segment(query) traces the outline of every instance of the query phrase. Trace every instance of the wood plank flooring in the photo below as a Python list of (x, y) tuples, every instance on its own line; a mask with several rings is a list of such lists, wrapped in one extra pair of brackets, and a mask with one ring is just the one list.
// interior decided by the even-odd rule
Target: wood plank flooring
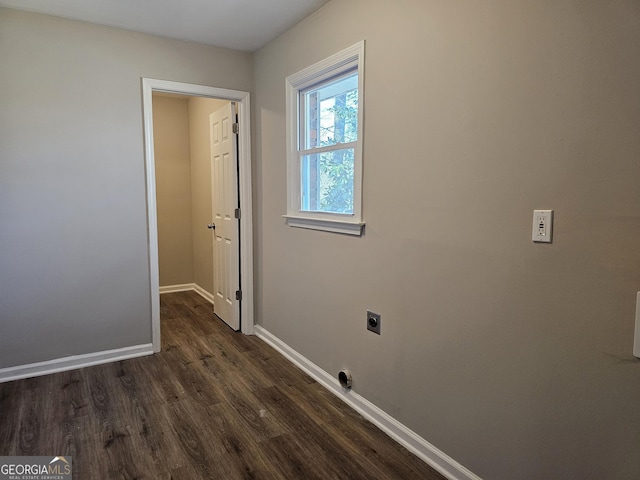
[(214, 316), (212, 305), (192, 291), (161, 295), (162, 352), (155, 355), (51, 375), (0, 384), (0, 455), (72, 455), (75, 480), (132, 479), (176, 480), (211, 479), (412, 479), (443, 480), (442, 476), (388, 437), (259, 339), (234, 332)]

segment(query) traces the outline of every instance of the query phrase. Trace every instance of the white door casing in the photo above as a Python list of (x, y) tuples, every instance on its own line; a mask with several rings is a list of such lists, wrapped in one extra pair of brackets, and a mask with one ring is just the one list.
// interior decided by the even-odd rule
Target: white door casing
[(232, 128), (235, 120), (235, 105), (230, 103), (211, 114), (209, 123), (211, 162), (212, 192), (213, 234), (214, 270), (214, 312), (234, 330), (239, 330), (240, 324), (239, 301), (236, 297), (236, 291), (240, 290), (239, 279), (238, 219), (234, 215), (238, 207), (236, 138)]
[(253, 242), (251, 173), (250, 96), (248, 92), (155, 79), (142, 78), (143, 113), (145, 149), (145, 171), (147, 202), (147, 222), (150, 290), (152, 343), (154, 352), (160, 352), (161, 346), (159, 277), (155, 169), (152, 96), (153, 92), (162, 92), (222, 99), (237, 102), (239, 115), (242, 120), (239, 126), (238, 158), (239, 168), (239, 196), (243, 209), (240, 221), (240, 255), (243, 261), (239, 271), (243, 282), (243, 299), (240, 306), (242, 321), (241, 329), (242, 333), (250, 335), (254, 333), (253, 288)]

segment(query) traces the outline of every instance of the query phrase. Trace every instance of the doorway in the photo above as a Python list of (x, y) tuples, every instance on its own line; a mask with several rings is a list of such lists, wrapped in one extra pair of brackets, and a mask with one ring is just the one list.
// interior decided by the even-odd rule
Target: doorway
[(153, 131), (153, 93), (158, 92), (181, 95), (212, 98), (234, 102), (239, 115), (237, 148), (238, 160), (238, 190), (237, 194), (240, 208), (237, 214), (239, 218), (239, 254), (240, 258), (239, 275), (239, 314), (242, 319), (241, 332), (245, 334), (253, 334), (253, 267), (251, 181), (250, 100), (249, 93), (245, 92), (190, 84), (142, 78), (147, 198), (148, 210), (147, 214), (148, 222), (150, 288), (152, 321), (152, 341), (154, 352), (160, 351), (160, 304), (157, 201), (156, 196), (155, 157)]

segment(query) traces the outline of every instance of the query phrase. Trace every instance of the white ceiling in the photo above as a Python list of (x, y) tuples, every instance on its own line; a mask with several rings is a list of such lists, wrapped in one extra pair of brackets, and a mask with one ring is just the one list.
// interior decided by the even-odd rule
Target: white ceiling
[(169, 37), (250, 52), (261, 47), (325, 4), (329, 0), (0, 0), (2, 6), (63, 17)]

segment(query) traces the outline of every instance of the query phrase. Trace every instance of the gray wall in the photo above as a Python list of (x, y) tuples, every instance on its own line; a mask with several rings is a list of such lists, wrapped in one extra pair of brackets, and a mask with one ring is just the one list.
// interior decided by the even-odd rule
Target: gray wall
[(243, 53), (7, 9), (0, 10), (0, 368), (151, 342), (150, 296), (147, 237), (141, 87), (141, 76), (248, 91), (252, 85), (252, 55)]
[[(631, 356), (636, 291), (640, 290), (640, 94), (640, 3), (636, 1), (529, 1), (447, 2), (412, 0), (335, 0), (255, 54), (256, 169), (255, 180), (257, 318), (261, 325), (331, 374), (346, 366), (353, 372), (354, 389), (484, 479), (636, 479), (640, 470), (640, 363)], [(287, 227), (281, 216), (286, 210), (285, 117), (285, 77), (362, 39), (366, 40), (364, 195), (365, 236), (359, 238)], [(555, 209), (555, 239), (552, 245), (531, 243), (532, 209)], [(366, 308), (382, 313), (382, 336), (365, 331)]]

